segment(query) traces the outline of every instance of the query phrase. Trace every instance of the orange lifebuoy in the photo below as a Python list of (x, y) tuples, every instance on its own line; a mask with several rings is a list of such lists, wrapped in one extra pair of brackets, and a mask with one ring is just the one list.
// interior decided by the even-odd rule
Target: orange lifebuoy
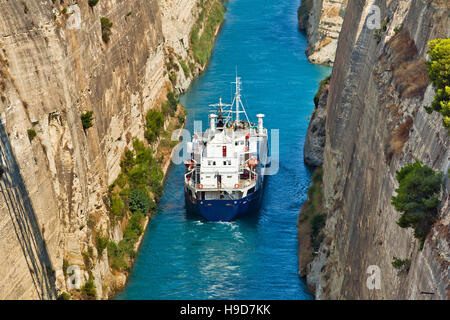
[(235, 189), (239, 189), (240, 187), (240, 185), (239, 184), (235, 184), (234, 188), (235, 186)]
[(199, 189), (203, 189), (203, 184), (199, 184), (198, 187)]

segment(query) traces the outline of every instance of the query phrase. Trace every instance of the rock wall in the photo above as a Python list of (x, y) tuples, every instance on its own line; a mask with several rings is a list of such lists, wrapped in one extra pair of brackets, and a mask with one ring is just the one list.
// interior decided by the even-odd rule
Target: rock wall
[[(82, 23), (78, 29), (71, 9), (61, 0), (40, 2), (26, 1), (0, 1), (0, 162), (3, 172), (0, 178), (0, 286), (0, 299), (52, 299), (67, 288), (63, 268), (63, 261), (84, 268), (83, 253), (91, 247), (95, 258), (92, 267), (98, 298), (106, 298), (113, 293), (116, 285), (124, 285), (124, 275), (113, 274), (108, 264), (107, 252), (99, 258), (92, 235), (93, 228), (101, 230), (117, 241), (122, 237), (121, 227), (111, 223), (107, 207), (108, 187), (115, 179), (120, 171), (120, 158), (126, 147), (130, 147), (133, 136), (143, 140), (145, 111), (160, 105), (168, 88), (172, 88), (166, 63), (171, 52), (196, 66), (187, 77), (179, 67), (176, 80), (173, 84), (178, 91), (185, 90), (192, 79), (204, 66), (195, 65), (190, 56), (189, 35), (201, 9), (199, 0), (134, 0), (128, 1), (102, 0), (92, 9), (85, 0), (77, 1)], [(101, 17), (107, 17), (113, 24), (109, 42), (102, 41)], [(94, 126), (83, 131), (80, 115), (87, 110), (93, 110)], [(87, 280), (87, 272), (82, 271), (82, 281)], [(95, 226), (88, 226), (88, 220), (95, 220)], [(34, 129), (35, 137), (28, 133)]]
[(308, 126), (304, 148), (304, 160), (305, 164), (315, 167), (323, 166), (323, 155), (326, 139), (325, 129), (326, 117), (326, 109), (329, 86), (329, 80), (323, 80), (327, 82), (320, 85), (319, 92), (317, 93), (318, 97), (318, 101), (313, 112)]
[[(330, 83), (326, 120), (326, 141), (323, 166), (324, 205), (327, 212), (327, 220), (323, 231), (325, 239), (312, 263), (308, 265), (307, 281), (319, 299), (450, 299), (449, 279), (450, 245), (449, 225), (450, 219), (448, 174), (450, 154), (450, 139), (438, 113), (427, 114), (423, 107), (431, 102), (434, 92), (429, 82), (424, 64), (428, 41), (437, 38), (446, 38), (450, 37), (449, 10), (449, 1), (433, 0), (429, 1), (419, 0), (390, 1), (350, 0), (347, 8)], [(446, 176), (442, 193), (439, 217), (425, 242), (423, 250), (419, 250), (419, 242), (414, 237), (411, 229), (402, 229), (396, 223), (400, 215), (391, 204), (391, 198), (397, 185), (395, 172), (417, 158), (434, 169), (443, 172)], [(379, 31), (371, 30), (366, 23), (372, 4), (379, 6), (386, 29)], [(370, 289), (367, 285), (369, 266), (377, 266), (380, 271), (380, 289)], [(411, 267), (408, 273), (399, 273), (392, 266), (393, 256), (411, 259)]]
[(301, 4), (298, 11), (299, 25), (300, 30), (306, 32), (308, 40), (308, 45), (306, 53), (310, 62), (317, 64), (332, 65), (334, 61), (338, 40), (346, 10), (348, 0), (301, 0)]

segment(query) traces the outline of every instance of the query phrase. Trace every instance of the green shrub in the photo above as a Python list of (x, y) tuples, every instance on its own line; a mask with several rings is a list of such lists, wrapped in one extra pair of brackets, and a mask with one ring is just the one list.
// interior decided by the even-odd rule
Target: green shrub
[(87, 224), (88, 228), (93, 229), (95, 227), (96, 223), (94, 219), (90, 217), (87, 221)]
[(87, 270), (91, 270), (92, 268), (92, 266), (89, 254), (87, 253), (89, 252), (84, 251), (81, 253), (83, 258), (84, 264)]
[(188, 66), (185, 61), (182, 60), (180, 63), (183, 70), (184, 74), (186, 78), (189, 77), (190, 73), (190, 70)]
[(81, 115), (81, 119), (83, 128), (85, 130), (93, 126), (93, 111), (87, 111)]
[(162, 128), (163, 128), (164, 122), (164, 117), (162, 113), (156, 110), (149, 110), (149, 111), (146, 116), (145, 135), (149, 143), (150, 143), (154, 142), (159, 135)]
[(133, 246), (139, 237), (143, 232), (142, 220), (144, 219), (144, 215), (139, 211), (138, 211), (131, 213), (131, 215), (124, 232), (124, 239), (122, 240), (129, 241), (133, 241)]
[(96, 239), (96, 246), (99, 258), (100, 257), (101, 257), (105, 248), (106, 248), (109, 241), (109, 238), (107, 237), (102, 237), (104, 236), (97, 235), (95, 241)]
[(126, 262), (124, 258), (124, 253), (120, 250), (116, 243), (115, 243), (111, 241), (108, 244), (108, 254), (110, 265), (112, 269), (120, 271), (124, 270), (128, 268), (128, 264)]
[(106, 43), (108, 43), (110, 39), (111, 33), (111, 29), (113, 25), (113, 24), (108, 18), (104, 17), (103, 16), (100, 20), (101, 22), (102, 40)]
[(97, 5), (99, 1), (100, 0), (88, 0), (88, 3), (90, 7), (93, 7)]
[(177, 80), (177, 74), (175, 72), (171, 72), (169, 75), (169, 79), (173, 85), (175, 85)]
[(134, 152), (130, 150), (126, 150), (123, 158), (120, 163), (121, 169), (125, 172), (123, 173), (128, 173), (135, 164), (134, 157)]
[(450, 53), (450, 39), (438, 39), (428, 42), (429, 49), (427, 52), (430, 58), (426, 63), (428, 75), (435, 90), (435, 95), (431, 105), (431, 107), (427, 107), (427, 111), (429, 112), (433, 110), (441, 113), (443, 117), (443, 123), (446, 128), (450, 130)]
[(58, 296), (58, 300), (70, 300), (71, 296), (70, 294), (64, 291)]
[(135, 189), (131, 191), (129, 207), (131, 212), (135, 212), (139, 211), (145, 214), (149, 212), (151, 204), (151, 200), (147, 192), (143, 191), (140, 189)]
[(114, 216), (123, 216), (125, 207), (124, 200), (123, 202), (122, 198), (114, 194), (112, 195), (111, 196), (111, 212), (112, 212)]
[(396, 34), (400, 32), (403, 28), (403, 23), (400, 24), (394, 28), (394, 33)]
[(407, 273), (409, 271), (411, 263), (411, 260), (409, 259), (400, 259), (396, 257), (393, 257), (392, 266), (400, 272), (405, 272)]
[(83, 293), (89, 297), (95, 298), (97, 293), (96, 292), (96, 287), (94, 282), (94, 278), (91, 272), (89, 275), (89, 278), (82, 287), (81, 290)]
[(35, 136), (36, 138), (36, 131), (34, 129), (30, 129), (27, 131), (30, 142), (32, 141)]
[(331, 75), (327, 76), (327, 77), (320, 81), (319, 88), (317, 92), (314, 97), (314, 103), (316, 107), (318, 106), (320, 98), (323, 92), (325, 86), (329, 84), (331, 77)]
[(178, 107), (179, 102), (179, 98), (173, 91), (169, 91), (167, 94), (167, 100), (170, 111), (171, 116), (173, 116), (175, 113)]
[(439, 195), (441, 187), (442, 178), (443, 174), (437, 172), (416, 160), (415, 162), (402, 168), (399, 172), (398, 170), (395, 176), (400, 186), (396, 189), (397, 195), (392, 197), (392, 203), (397, 211), (403, 212), (397, 223), (400, 227), (405, 228), (410, 227), (414, 229), (414, 234), (416, 238), (420, 239), (422, 248), (425, 239), (430, 230), (436, 216), (439, 203)]

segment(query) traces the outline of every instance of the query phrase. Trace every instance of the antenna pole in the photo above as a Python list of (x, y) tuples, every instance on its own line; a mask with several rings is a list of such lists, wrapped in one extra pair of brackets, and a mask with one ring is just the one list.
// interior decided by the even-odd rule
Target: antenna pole
[(236, 105), (235, 104), (236, 112), (236, 121), (239, 121), (239, 115), (240, 97), (240, 80), (237, 76), (237, 73), (236, 76), (236, 97), (235, 101)]

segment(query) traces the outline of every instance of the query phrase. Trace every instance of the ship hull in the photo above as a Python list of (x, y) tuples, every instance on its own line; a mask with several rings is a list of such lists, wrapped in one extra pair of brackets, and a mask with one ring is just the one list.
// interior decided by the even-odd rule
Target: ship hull
[(260, 189), (249, 195), (243, 198), (234, 200), (198, 200), (194, 199), (185, 192), (186, 209), (191, 213), (198, 214), (204, 217), (206, 220), (214, 222), (223, 221), (231, 221), (240, 216), (258, 211), (261, 205), (262, 200), (263, 188)]

